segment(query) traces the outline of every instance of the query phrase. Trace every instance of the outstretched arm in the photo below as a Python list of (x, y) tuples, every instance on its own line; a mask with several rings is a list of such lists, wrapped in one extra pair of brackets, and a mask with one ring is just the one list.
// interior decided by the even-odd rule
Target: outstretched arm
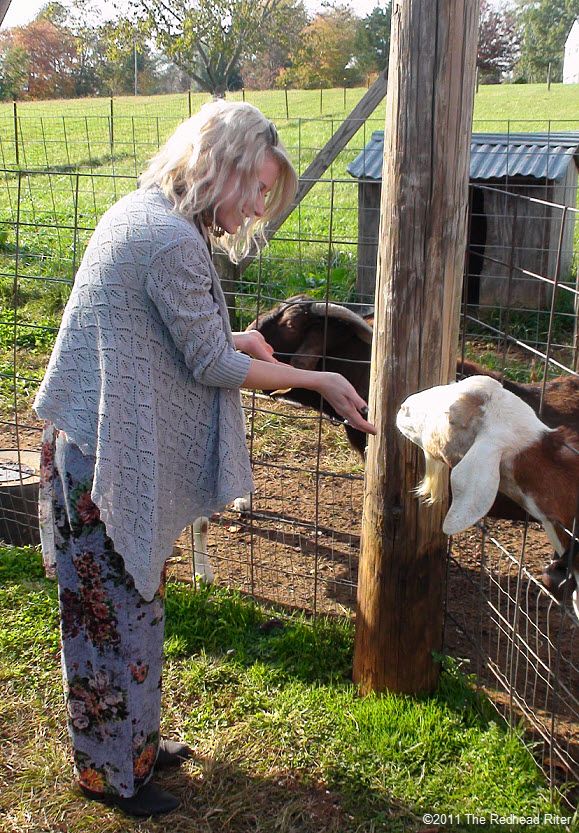
[(273, 390), (291, 388), (302, 388), (318, 391), (339, 414), (354, 428), (367, 433), (376, 434), (376, 429), (361, 415), (367, 412), (367, 405), (348, 381), (341, 374), (299, 369), (286, 364), (252, 359), (242, 387), (252, 389)]

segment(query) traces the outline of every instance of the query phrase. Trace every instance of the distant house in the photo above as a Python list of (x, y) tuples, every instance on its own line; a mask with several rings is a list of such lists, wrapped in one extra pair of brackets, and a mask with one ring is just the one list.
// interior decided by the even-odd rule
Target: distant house
[(563, 69), (563, 83), (579, 83), (579, 19), (576, 19), (570, 31), (566, 41), (565, 46)]
[[(579, 160), (579, 133), (491, 134), (472, 134), (470, 153), (470, 200), (468, 254), (468, 301), (472, 304), (495, 306), (510, 305), (533, 309), (545, 307), (549, 303), (551, 283), (559, 265), (560, 278), (567, 279), (573, 263), (574, 212), (567, 209), (576, 207)], [(373, 299), (377, 260), (384, 137), (383, 131), (375, 131), (369, 143), (347, 167), (348, 172), (358, 180), (358, 261), (357, 290), (360, 297), (369, 302)]]

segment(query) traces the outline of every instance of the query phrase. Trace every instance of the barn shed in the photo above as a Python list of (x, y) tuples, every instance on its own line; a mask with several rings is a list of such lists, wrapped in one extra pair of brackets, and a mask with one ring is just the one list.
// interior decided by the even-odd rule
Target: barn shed
[(579, 19), (576, 19), (573, 24), (565, 43), (564, 59), (563, 66), (563, 83), (579, 83)]
[[(550, 284), (538, 282), (531, 274), (554, 279), (560, 239), (562, 243), (560, 270), (561, 279), (570, 278), (573, 258), (574, 211), (564, 213), (562, 206), (577, 207), (577, 170), (579, 166), (579, 133), (493, 134), (472, 134), (470, 162), (470, 202), (468, 264), (468, 299), (471, 304), (498, 306), (511, 305), (533, 309), (546, 306), (550, 297)], [(358, 179), (358, 262), (357, 289), (362, 299), (370, 300), (374, 293), (378, 240), (384, 135), (383, 131), (375, 131), (367, 145), (347, 167), (348, 173)]]

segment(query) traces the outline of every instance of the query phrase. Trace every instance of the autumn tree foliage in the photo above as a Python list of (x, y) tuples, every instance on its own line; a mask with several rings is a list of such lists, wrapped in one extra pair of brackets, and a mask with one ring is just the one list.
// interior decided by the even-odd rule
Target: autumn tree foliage
[(241, 62), (240, 67), (244, 87), (248, 89), (272, 89), (277, 85), (279, 76), (290, 64), (290, 56), (299, 46), (303, 30), (309, 21), (304, 6), (295, 6), (295, 12), (288, 21), (283, 40), (274, 38), (261, 50), (247, 57)]
[(351, 85), (361, 80), (362, 72), (356, 57), (356, 42), (359, 20), (347, 6), (335, 6), (316, 15), (302, 32), (299, 47), (291, 54), (291, 65), (279, 75), (278, 84), (307, 89)]
[(361, 71), (365, 74), (379, 72), (383, 70), (388, 66), (390, 43), (392, 7), (390, 1), (383, 6), (377, 6), (365, 17), (359, 22), (355, 47), (356, 51), (356, 60)]
[(233, 82), (240, 83), (239, 72), (242, 64), (263, 52), (272, 43), (284, 44), (296, 15), (301, 18), (305, 13), (301, 0), (172, 0), (171, 4), (163, 0), (130, 0), (131, 13), (129, 19), (130, 26), (139, 28), (155, 39), (158, 48), (188, 75), (199, 88), (215, 95), (223, 95)]
[(13, 45), (11, 38), (7, 37), (7, 33), (0, 33), (0, 100), (14, 100), (22, 97), (27, 90), (28, 74), (28, 56), (22, 49)]
[(4, 69), (14, 64), (14, 53), (23, 57), (20, 76), (21, 90), (9, 90), (14, 95), (40, 99), (58, 97), (67, 97), (74, 94), (75, 87), (74, 74), (77, 55), (74, 39), (67, 31), (57, 26), (49, 20), (40, 18), (23, 27), (16, 27), (3, 33), (0, 43), (0, 63)]
[(489, 79), (500, 81), (502, 75), (511, 70), (518, 56), (519, 50), (519, 43), (514, 13), (507, 11), (500, 11), (492, 7), (487, 0), (481, 0), (480, 11), (479, 40), (477, 58), (477, 66), (481, 73)]

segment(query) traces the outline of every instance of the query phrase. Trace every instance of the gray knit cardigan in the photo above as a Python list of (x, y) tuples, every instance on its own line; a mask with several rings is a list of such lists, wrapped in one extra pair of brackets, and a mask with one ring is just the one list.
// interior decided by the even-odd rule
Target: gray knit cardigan
[(253, 489), (239, 389), (249, 370), (250, 358), (234, 349), (224, 296), (205, 241), (196, 226), (174, 211), (160, 189), (136, 190), (113, 205), (99, 221), (82, 260), (47, 369), (34, 406), (38, 416), (51, 421), (87, 454), (96, 457), (92, 495), (107, 531), (142, 597), (150, 601), (159, 585), (162, 567), (182, 529), (196, 517), (213, 513)]

